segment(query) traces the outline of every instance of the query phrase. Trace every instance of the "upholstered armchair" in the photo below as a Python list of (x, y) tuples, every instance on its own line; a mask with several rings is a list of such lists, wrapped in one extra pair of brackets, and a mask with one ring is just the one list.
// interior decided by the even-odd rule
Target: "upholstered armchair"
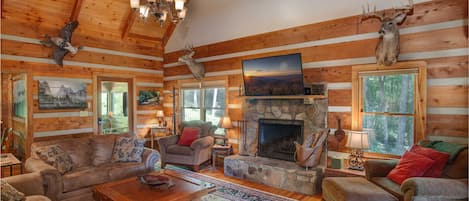
[(369, 160), (365, 161), (366, 178), (370, 181), (381, 187), (401, 200), (408, 201), (419, 201), (442, 200), (449, 200), (453, 201), (458, 200), (467, 200), (468, 196), (468, 150), (466, 147), (464, 150), (460, 151), (453, 161), (447, 163), (441, 178), (419, 177), (408, 178), (400, 185), (392, 181), (385, 176), (398, 164), (399, 160)]
[(187, 166), (191, 166), (194, 171), (199, 171), (201, 164), (205, 162), (210, 160), (211, 156), (211, 150), (214, 143), (213, 135), (216, 128), (215, 126), (212, 126), (211, 122), (206, 122), (198, 120), (193, 121), (182, 122), (180, 126), (181, 133), (185, 127), (195, 127), (200, 128), (200, 137), (191, 143), (190, 146), (179, 145), (178, 142), (181, 136), (182, 135), (176, 135), (160, 138), (158, 139), (158, 143), (160, 148), (161, 160), (161, 168), (163, 168), (168, 164), (182, 165)]
[[(49, 197), (44, 196), (45, 194), (45, 188), (47, 188), (40, 172), (32, 172), (34, 173), (29, 173), (2, 178), (3, 182), (10, 184), (13, 188), (25, 195), (25, 201), (50, 201)], [(2, 197), (2, 201), (4, 199), (8, 200), (8, 198)]]

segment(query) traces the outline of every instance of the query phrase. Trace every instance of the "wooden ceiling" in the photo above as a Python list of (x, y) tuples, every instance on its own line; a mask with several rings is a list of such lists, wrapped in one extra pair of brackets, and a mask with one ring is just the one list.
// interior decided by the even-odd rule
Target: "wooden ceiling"
[(24, 0), (20, 1), (14, 0), (1, 0), (2, 12), (2, 33), (35, 38), (41, 37), (45, 34), (56, 35), (66, 22), (73, 20), (77, 20), (80, 24), (73, 34), (72, 43), (83, 45), (112, 49), (122, 50), (123, 47), (132, 48), (130, 47), (146, 49), (148, 51), (136, 50), (136, 52), (155, 55), (151, 47), (159, 55), (176, 26), (168, 19), (161, 28), (160, 24), (152, 16), (146, 20), (141, 19), (130, 7), (129, 0)]

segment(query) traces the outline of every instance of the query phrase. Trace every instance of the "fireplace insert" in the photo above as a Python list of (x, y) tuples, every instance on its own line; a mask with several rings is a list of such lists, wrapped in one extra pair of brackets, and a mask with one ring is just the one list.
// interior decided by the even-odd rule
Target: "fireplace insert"
[(301, 144), (303, 143), (303, 130), (304, 124), (302, 120), (291, 120), (269, 119), (259, 119), (258, 136), (258, 156), (278, 159), (290, 161), (294, 161), (294, 155), (295, 149), (294, 140)]

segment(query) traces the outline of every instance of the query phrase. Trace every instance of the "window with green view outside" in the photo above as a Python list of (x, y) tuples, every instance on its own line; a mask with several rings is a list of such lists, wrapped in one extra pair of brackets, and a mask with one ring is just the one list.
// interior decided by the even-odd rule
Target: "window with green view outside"
[(362, 128), (365, 130), (370, 130), (369, 137), (370, 148), (366, 151), (386, 154), (401, 155), (414, 144), (414, 126), (415, 112), (414, 108), (415, 90), (415, 81), (416, 75), (412, 73), (404, 73), (402, 74), (368, 75), (361, 76), (361, 108)]
[[(197, 120), (201, 120), (210, 122), (214, 125), (218, 125), (219, 120), (224, 116), (225, 106), (225, 88), (204, 88), (200, 89), (182, 89), (182, 107), (183, 105), (182, 120), (184, 121)], [(223, 130), (219, 128), (214, 132), (217, 134), (223, 134)]]

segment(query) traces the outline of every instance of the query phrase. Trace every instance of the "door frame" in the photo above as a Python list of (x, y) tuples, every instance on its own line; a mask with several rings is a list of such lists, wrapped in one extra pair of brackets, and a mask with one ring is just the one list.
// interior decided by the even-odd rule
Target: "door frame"
[(129, 133), (133, 136), (135, 136), (137, 131), (136, 124), (137, 117), (136, 110), (137, 112), (136, 95), (136, 80), (135, 76), (131, 75), (120, 74), (104, 73), (93, 73), (93, 92), (96, 98), (93, 99), (94, 112), (93, 113), (93, 135), (100, 135), (98, 121), (98, 117), (100, 117), (100, 106), (98, 105), (100, 97), (101, 92), (100, 91), (101, 87), (99, 83), (102, 81), (129, 82), (128, 100), (129, 98), (128, 105), (129, 129)]

